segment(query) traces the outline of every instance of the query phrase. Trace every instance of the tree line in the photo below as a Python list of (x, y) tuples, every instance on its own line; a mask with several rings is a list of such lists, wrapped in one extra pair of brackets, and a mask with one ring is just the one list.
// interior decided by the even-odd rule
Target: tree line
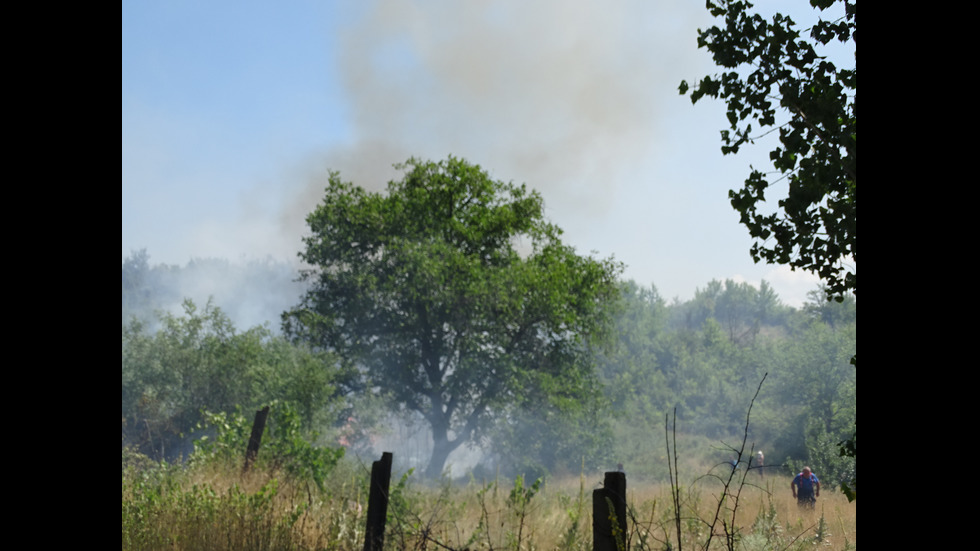
[(561, 242), (561, 231), (542, 220), (539, 196), (525, 188), (491, 180), (480, 167), (453, 158), (441, 163), (409, 162), (404, 180), (392, 183), (386, 195), (369, 193), (332, 175), (323, 201), (307, 219), (313, 230), (306, 241), (305, 289), (282, 315), (282, 333), (262, 324), (240, 330), (217, 304), (186, 301), (181, 312), (149, 315), (155, 297), (170, 297), (153, 284), (155, 274), (180, 272), (178, 267), (151, 267), (144, 250), (123, 261), (123, 443), (155, 457), (178, 458), (205, 411), (251, 410), (276, 400), (294, 403), (308, 433), (322, 433), (321, 443), (335, 446), (342, 431), (347, 446), (366, 446), (388, 412), (411, 412), (425, 420), (436, 441), (427, 475), (439, 476), (452, 450), (467, 442), (490, 451), (485, 467), (532, 476), (626, 463), (636, 475), (660, 476), (658, 455), (663, 415), (675, 409), (687, 432), (715, 442), (740, 433), (747, 404), (764, 374), (768, 378), (756, 406), (751, 435), (773, 464), (807, 461), (828, 480), (853, 480), (854, 460), (838, 456), (836, 444), (853, 435), (856, 402), (854, 369), (856, 306), (853, 296), (829, 303), (818, 288), (802, 310), (784, 306), (770, 286), (711, 280), (690, 301), (665, 301), (654, 288), (620, 280), (615, 262), (582, 257)]

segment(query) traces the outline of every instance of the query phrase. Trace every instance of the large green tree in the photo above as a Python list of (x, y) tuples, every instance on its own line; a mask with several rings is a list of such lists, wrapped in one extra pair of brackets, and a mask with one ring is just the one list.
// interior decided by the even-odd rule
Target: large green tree
[(542, 196), (526, 187), (492, 180), (482, 168), (455, 157), (437, 163), (413, 159), (395, 167), (405, 171), (402, 180), (389, 182), (386, 194), (369, 192), (331, 173), (323, 201), (307, 218), (310, 230), (301, 257), (314, 268), (302, 273), (311, 286), (299, 306), (284, 314), (284, 330), (321, 348), (337, 352), (361, 366), (367, 383), (390, 398), (393, 405), (420, 413), (431, 427), (434, 447), (426, 475), (439, 476), (450, 453), (464, 443), (484, 437), (494, 419), (514, 416), (513, 408), (531, 398), (571, 407), (595, 388), (591, 349), (610, 335), (609, 307), (618, 297), (616, 278), (621, 270), (619, 263), (582, 256), (560, 241), (560, 229), (544, 220)]
[[(705, 97), (722, 98), (727, 104), (728, 130), (722, 130), (723, 154), (737, 153), (741, 146), (778, 129), (779, 145), (770, 152), (774, 174), (752, 169), (742, 189), (730, 191), (731, 204), (741, 215), (741, 222), (756, 240), (750, 252), (756, 261), (785, 264), (817, 274), (826, 284), (827, 295), (840, 301), (847, 292), (856, 292), (856, 0), (810, 0), (810, 4), (831, 20), (820, 19), (807, 30), (799, 30), (792, 18), (777, 12), (769, 21), (752, 11), (753, 5), (745, 0), (707, 0), (707, 10), (725, 23), (698, 32), (698, 46), (711, 52), (715, 64), (726, 70), (721, 75), (706, 76), (691, 87), (682, 80), (680, 93), (689, 92), (693, 103)], [(766, 195), (782, 179), (787, 180), (787, 189), (776, 210), (766, 205)]]

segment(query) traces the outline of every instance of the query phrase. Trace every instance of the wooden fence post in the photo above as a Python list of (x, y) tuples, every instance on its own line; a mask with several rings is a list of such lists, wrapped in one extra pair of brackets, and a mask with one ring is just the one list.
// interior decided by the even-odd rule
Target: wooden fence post
[(259, 449), (266, 421), (270, 408), (267, 406), (262, 409), (256, 411), (255, 417), (251, 433), (247, 447), (245, 460), (243, 468), (243, 474), (249, 470), (251, 464), (256, 457)]
[[(625, 472), (605, 472), (604, 487), (593, 491), (593, 531), (594, 551), (625, 551), (627, 526), (626, 521), (626, 483)], [(616, 522), (614, 531), (613, 518)], [(613, 510), (608, 509), (611, 503)]]
[(392, 462), (392, 452), (383, 452), (381, 460), (373, 462), (372, 468), (365, 538), (364, 551), (382, 551), (383, 547), (389, 492)]

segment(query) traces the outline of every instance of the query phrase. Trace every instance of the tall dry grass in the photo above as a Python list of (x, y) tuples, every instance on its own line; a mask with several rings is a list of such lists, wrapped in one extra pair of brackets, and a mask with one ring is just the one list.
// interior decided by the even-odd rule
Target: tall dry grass
[[(122, 549), (259, 550), (263, 549), (356, 550), (363, 549), (369, 468), (344, 461), (334, 471), (323, 493), (302, 480), (291, 480), (280, 472), (257, 470), (243, 476), (239, 466), (201, 465), (190, 467), (130, 466), (123, 468)], [(424, 484), (396, 473), (392, 479), (386, 549), (580, 550), (592, 551), (592, 491), (600, 486), (603, 473), (584, 473), (577, 477), (549, 480), (536, 489), (530, 480), (516, 485), (514, 479), (471, 480), (467, 483)], [(800, 510), (790, 492), (788, 476), (767, 476), (764, 480), (751, 473), (741, 489), (736, 506), (732, 498), (726, 498), (723, 509), (729, 514), (734, 506), (738, 549), (749, 551), (772, 549), (854, 549), (856, 545), (856, 506), (839, 493), (825, 487), (814, 510)], [(627, 499), (630, 512), (627, 531), (631, 550), (678, 549), (676, 529), (668, 484), (628, 480)], [(707, 528), (719, 504), (721, 485), (712, 478), (685, 481), (682, 476), (682, 549), (702, 549), (708, 536)], [(725, 538), (716, 534), (709, 549), (727, 549)]]
[[(740, 538), (740, 549), (808, 549), (816, 547), (829, 550), (855, 549), (856, 545), (856, 503), (848, 501), (840, 492), (824, 488), (814, 509), (801, 509), (792, 495), (789, 476), (768, 476), (764, 479), (750, 475), (738, 495), (737, 505), (733, 497), (726, 498), (722, 517), (731, 519), (731, 510), (735, 509), (735, 525)], [(632, 532), (647, 530), (655, 543), (648, 548), (663, 549), (668, 538), (676, 547), (676, 527), (672, 522), (674, 513), (670, 498), (670, 486), (666, 483), (628, 485), (627, 500), (637, 520)], [(722, 484), (702, 479), (697, 483), (682, 487), (683, 549), (703, 549), (703, 543), (707, 538), (707, 529), (715, 515), (722, 495)], [(723, 530), (719, 522), (710, 549), (726, 549), (724, 538), (719, 532)]]

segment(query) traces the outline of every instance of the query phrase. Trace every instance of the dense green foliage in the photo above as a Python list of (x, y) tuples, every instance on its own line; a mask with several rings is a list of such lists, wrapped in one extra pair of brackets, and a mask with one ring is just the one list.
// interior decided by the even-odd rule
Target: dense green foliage
[(493, 422), (519, 419), (516, 408), (529, 403), (560, 416), (562, 411), (580, 409), (597, 390), (591, 358), (593, 346), (609, 335), (610, 304), (618, 297), (614, 280), (621, 268), (612, 261), (580, 256), (560, 240), (561, 231), (544, 220), (541, 195), (520, 186), (492, 180), (480, 167), (452, 157), (439, 163), (411, 160), (399, 167), (405, 171), (402, 181), (390, 182), (386, 194), (369, 192), (331, 174), (323, 201), (307, 219), (311, 233), (300, 256), (315, 268), (303, 274), (311, 286), (298, 307), (284, 315), (284, 327), (291, 336), (358, 363), (369, 385), (388, 396), (393, 404), (421, 415), (431, 427), (435, 447), (426, 473), (438, 477), (449, 454), (462, 444), (488, 436)]
[(289, 402), (295, 407), (306, 429), (329, 422), (337, 415), (338, 397), (345, 378), (336, 361), (328, 354), (314, 351), (273, 334), (266, 327), (254, 327), (239, 333), (221, 309), (208, 302), (202, 310), (188, 299), (182, 316), (161, 313), (159, 317), (159, 330), (148, 332), (143, 322), (134, 319), (122, 328), (122, 443), (154, 458), (177, 457), (189, 453), (188, 433), (202, 420), (202, 409), (229, 414), (239, 407), (254, 410), (273, 401)]
[(770, 468), (788, 472), (790, 467), (808, 462), (827, 481), (854, 481), (854, 457), (840, 457), (836, 444), (852, 434), (856, 412), (856, 377), (850, 362), (856, 347), (856, 313), (852, 297), (842, 303), (827, 302), (819, 290), (811, 294), (811, 301), (801, 311), (784, 306), (762, 286), (760, 290), (730, 281), (712, 282), (690, 302), (667, 305), (654, 289), (643, 289), (632, 283), (623, 285), (626, 309), (617, 326), (618, 346), (604, 357), (599, 369), (615, 416), (613, 458), (609, 464), (624, 462), (631, 473), (661, 478), (665, 476), (662, 445), (664, 414), (676, 408), (679, 425), (685, 433), (702, 437), (699, 450), (684, 450), (719, 464), (733, 459), (720, 442), (729, 442), (745, 431), (745, 411), (763, 376), (767, 377), (753, 410), (749, 441), (758, 449), (764, 449)]
[[(779, 179), (770, 183), (766, 174), (754, 168), (740, 191), (730, 191), (731, 204), (741, 215), (741, 222), (757, 240), (751, 251), (755, 260), (788, 265), (818, 274), (827, 285), (828, 295), (840, 299), (849, 292), (856, 293), (856, 0), (809, 0), (812, 7), (833, 13), (834, 21), (818, 20), (804, 37), (792, 19), (777, 12), (770, 21), (751, 11), (754, 6), (745, 0), (707, 0), (707, 8), (713, 16), (723, 18), (724, 24), (698, 32), (698, 46), (711, 52), (715, 64), (727, 71), (720, 76), (705, 76), (690, 89), (692, 103), (706, 97), (721, 98), (727, 103), (730, 129), (722, 132), (723, 154), (736, 154), (740, 147), (778, 128), (779, 144), (769, 155)], [(765, 209), (766, 193), (773, 189), (772, 184), (785, 178), (789, 187), (776, 212)], [(836, 42), (855, 58), (840, 61), (851, 67), (838, 67), (824, 51)], [(690, 86), (682, 81), (679, 92), (686, 94)]]
[[(855, 349), (856, 302), (848, 295), (842, 303), (826, 302), (822, 289), (815, 289), (801, 310), (782, 305), (766, 283), (758, 288), (744, 283), (712, 281), (697, 290), (692, 301), (666, 303), (653, 287), (643, 288), (629, 281), (621, 284), (623, 307), (613, 329), (615, 345), (596, 358), (597, 380), (587, 393), (529, 392), (512, 406), (511, 415), (489, 426), (483, 442), (489, 453), (481, 473), (536, 476), (576, 472), (582, 467), (602, 469), (623, 461), (632, 475), (664, 476), (660, 435), (664, 413), (677, 408), (681, 430), (692, 437), (683, 453), (721, 462), (728, 458), (716, 449), (719, 441), (740, 433), (749, 396), (764, 373), (770, 373), (755, 408), (751, 434), (754, 443), (765, 450), (770, 464), (801, 465), (808, 461), (827, 482), (840, 480), (854, 488), (854, 456), (841, 456), (835, 445), (852, 435), (856, 404), (854, 371), (846, 362)], [(191, 450), (186, 436), (202, 419), (201, 408), (230, 416), (277, 400), (294, 403), (305, 431), (342, 432), (346, 447), (372, 453), (370, 437), (382, 429), (375, 423), (384, 417), (380, 402), (365, 401), (365, 381), (352, 382), (338, 369), (336, 360), (271, 334), (263, 327), (237, 332), (223, 311), (209, 303), (202, 310), (187, 302), (183, 315), (160, 314), (154, 331), (135, 321), (123, 330), (123, 442), (155, 457), (186, 455)], [(338, 420), (348, 421), (353, 414), (357, 421), (338, 428)]]
[[(765, 450), (769, 465), (787, 470), (809, 463), (829, 486), (839, 480), (853, 488), (855, 457), (841, 454), (836, 444), (852, 435), (856, 403), (854, 370), (846, 361), (855, 351), (856, 303), (849, 294), (841, 303), (825, 301), (822, 289), (814, 289), (801, 309), (784, 306), (765, 283), (759, 287), (730, 281), (712, 281), (697, 289), (693, 300), (668, 303), (651, 287), (621, 283), (622, 308), (612, 329), (615, 345), (594, 358), (597, 378), (587, 392), (561, 394), (544, 387), (513, 403), (508, 416), (487, 427), (483, 443), (488, 454), (477, 477), (575, 473), (582, 467), (602, 470), (624, 461), (632, 477), (662, 478), (666, 475), (662, 445), (663, 415), (677, 407), (682, 454), (707, 463), (730, 460), (721, 444), (743, 431), (745, 407), (763, 374), (769, 374), (753, 411), (750, 442)], [(295, 407), (306, 439), (311, 429), (341, 437), (350, 452), (375, 454), (370, 437), (384, 431), (377, 421), (385, 418), (381, 402), (364, 400), (367, 381), (351, 381), (333, 358), (275, 336), (261, 326), (237, 332), (223, 310), (209, 303), (200, 309), (189, 302), (181, 315), (162, 314), (146, 324), (131, 322), (123, 330), (123, 442), (155, 457), (186, 455), (190, 450), (188, 435), (204, 419), (201, 409), (228, 416), (250, 412), (264, 404), (288, 402)]]

